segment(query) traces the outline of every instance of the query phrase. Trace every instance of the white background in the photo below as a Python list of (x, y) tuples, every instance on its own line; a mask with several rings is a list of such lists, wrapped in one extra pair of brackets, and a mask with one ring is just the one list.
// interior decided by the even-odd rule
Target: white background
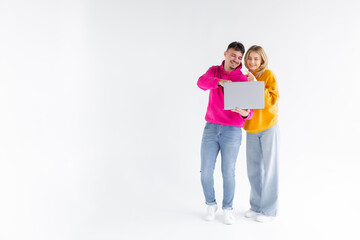
[[(83, 1), (79, 0), (51, 1), (0, 1), (0, 239), (10, 239), (202, 239), (309, 239), (333, 237), (333, 239), (359, 239), (357, 228), (360, 210), (359, 175), (359, 86), (360, 22), (358, 1), (299, 1), (167, 1), (163, 0), (147, 1)], [(241, 216), (248, 209), (249, 187), (245, 167), (245, 140), (242, 145), (237, 163), (237, 183), (234, 207), (236, 221), (233, 226), (225, 226), (219, 213), (215, 221), (210, 223), (203, 221), (204, 200), (200, 183), (200, 146), (208, 95), (196, 86), (197, 79), (211, 66), (220, 64), (227, 45), (233, 41), (240, 41), (248, 48), (254, 44), (263, 46), (269, 57), (269, 68), (276, 74), (280, 92), (281, 161), (280, 190), (280, 213), (277, 221), (267, 224), (256, 223)], [(220, 168), (218, 164), (215, 175), (218, 203), (222, 201)]]

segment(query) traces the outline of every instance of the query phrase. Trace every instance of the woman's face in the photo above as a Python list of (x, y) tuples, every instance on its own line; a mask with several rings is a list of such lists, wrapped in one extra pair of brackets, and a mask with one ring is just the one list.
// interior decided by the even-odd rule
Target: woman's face
[(246, 66), (250, 72), (253, 72), (259, 68), (262, 62), (261, 56), (257, 53), (257, 52), (253, 51), (247, 56), (249, 57), (245, 60), (246, 62)]

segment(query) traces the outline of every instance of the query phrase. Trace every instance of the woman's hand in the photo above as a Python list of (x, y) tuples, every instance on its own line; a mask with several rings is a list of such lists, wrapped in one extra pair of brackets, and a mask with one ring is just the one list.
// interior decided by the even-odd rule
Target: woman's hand
[(237, 109), (231, 110), (231, 111), (239, 113), (241, 116), (245, 118), (248, 117), (249, 113), (250, 113), (250, 109), (241, 109), (235, 108)]
[(253, 74), (249, 71), (247, 77), (249, 82), (256, 81), (257, 81), (257, 80)]

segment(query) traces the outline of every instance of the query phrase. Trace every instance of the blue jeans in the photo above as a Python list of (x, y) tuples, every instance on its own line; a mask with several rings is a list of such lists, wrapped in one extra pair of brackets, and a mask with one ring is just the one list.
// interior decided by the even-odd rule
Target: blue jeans
[(238, 154), (241, 143), (242, 133), (242, 128), (238, 127), (214, 124), (207, 122), (203, 134), (201, 148), (201, 181), (206, 202), (207, 205), (213, 205), (217, 204), (215, 199), (214, 182), (213, 175), (216, 161), (219, 151), (221, 152), (221, 168), (223, 180), (223, 200), (222, 209), (232, 209), (232, 207), (235, 189), (235, 167)]
[(247, 147), (246, 151), (247, 161), (247, 169), (248, 177), (251, 187), (250, 200), (251, 210), (261, 213), (267, 216), (277, 216), (278, 198), (278, 169), (279, 147), (279, 126), (276, 125), (268, 129), (258, 133), (247, 133)]

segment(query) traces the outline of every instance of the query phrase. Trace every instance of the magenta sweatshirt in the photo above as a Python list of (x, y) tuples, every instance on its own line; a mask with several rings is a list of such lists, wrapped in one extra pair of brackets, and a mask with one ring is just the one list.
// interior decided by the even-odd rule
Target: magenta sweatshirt
[(231, 72), (226, 72), (223, 66), (224, 64), (224, 60), (220, 66), (214, 66), (210, 67), (206, 73), (200, 77), (197, 83), (198, 87), (204, 90), (210, 90), (209, 101), (205, 118), (206, 121), (211, 123), (225, 125), (240, 127), (244, 127), (245, 121), (251, 119), (253, 115), (253, 111), (252, 108), (247, 118), (244, 119), (239, 113), (233, 112), (230, 110), (224, 110), (224, 100), (223, 87), (217, 85), (220, 79), (226, 80), (230, 80), (234, 82), (239, 82), (248, 81), (247, 77), (241, 72), (242, 64), (235, 70)]

